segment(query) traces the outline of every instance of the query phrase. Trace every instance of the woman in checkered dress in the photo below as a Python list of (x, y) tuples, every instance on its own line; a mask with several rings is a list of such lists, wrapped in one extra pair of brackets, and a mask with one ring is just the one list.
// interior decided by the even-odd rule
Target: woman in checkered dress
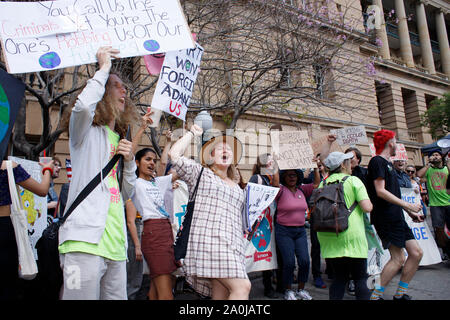
[[(232, 180), (234, 176), (234, 165), (237, 161), (237, 152), (233, 152), (234, 142), (237, 142), (231, 137), (226, 136), (218, 138), (213, 138), (202, 147), (201, 160), (206, 166), (201, 176), (197, 192), (186, 254), (183, 267), (188, 282), (196, 291), (205, 296), (211, 296), (214, 300), (235, 299), (248, 299), (251, 286), (245, 269), (244, 238), (241, 213), (245, 202), (244, 194), (241, 188)], [(192, 193), (203, 165), (182, 156), (182, 155), (194, 136), (201, 136), (203, 131), (198, 125), (193, 125), (190, 131), (174, 144), (169, 154), (174, 168), (181, 179), (188, 183), (190, 195)]]

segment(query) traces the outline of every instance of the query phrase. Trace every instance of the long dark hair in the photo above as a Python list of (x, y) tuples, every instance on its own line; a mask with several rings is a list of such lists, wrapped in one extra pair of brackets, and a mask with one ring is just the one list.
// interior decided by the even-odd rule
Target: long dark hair
[[(147, 147), (138, 151), (135, 156), (135, 161), (141, 162), (139, 161), (149, 152), (151, 152), (157, 155), (156, 151), (152, 148)], [(135, 174), (136, 172), (136, 176), (139, 177), (139, 168), (137, 168)]]

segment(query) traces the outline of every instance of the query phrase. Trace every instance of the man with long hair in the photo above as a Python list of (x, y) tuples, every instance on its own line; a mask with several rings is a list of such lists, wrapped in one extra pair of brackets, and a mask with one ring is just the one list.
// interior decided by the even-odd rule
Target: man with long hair
[[(377, 155), (371, 159), (368, 166), (367, 187), (370, 199), (373, 205), (373, 209), (371, 213), (371, 221), (375, 228), (384, 248), (389, 250), (391, 258), (384, 267), (380, 277), (380, 284), (376, 286), (371, 296), (371, 300), (377, 300), (382, 299), (385, 287), (397, 273), (402, 268), (400, 280), (394, 299), (407, 300), (412, 299), (407, 293), (409, 283), (418, 268), (423, 252), (406, 222), (403, 213), (403, 208), (415, 222), (422, 222), (424, 218), (421, 212), (421, 205), (408, 203), (402, 200), (400, 189), (395, 169), (390, 161), (390, 157), (396, 155), (396, 139), (393, 131), (383, 129), (374, 133), (373, 140)], [(403, 248), (407, 250), (408, 256), (406, 261)]]
[[(126, 226), (123, 202), (117, 175), (118, 165), (116, 165), (107, 176), (102, 176), (102, 181), (76, 208), (59, 230), (59, 248), (64, 277), (62, 299), (74, 300), (127, 299), (126, 282)], [(70, 115), (69, 136), (70, 156), (72, 160), (72, 179), (67, 202), (67, 209), (80, 192), (103, 168), (115, 154), (120, 154), (124, 157), (123, 180), (122, 187), (127, 196), (132, 197), (134, 190), (136, 165), (132, 151), (132, 143), (124, 138), (134, 108), (127, 97), (127, 91), (119, 75), (111, 73), (111, 58), (116, 58), (119, 51), (110, 47), (101, 47), (96, 54), (99, 69), (78, 96)]]

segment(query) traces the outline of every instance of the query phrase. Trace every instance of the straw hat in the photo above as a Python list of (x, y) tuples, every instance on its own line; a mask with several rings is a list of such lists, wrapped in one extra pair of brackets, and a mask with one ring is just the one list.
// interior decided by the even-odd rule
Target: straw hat
[(227, 135), (223, 133), (222, 135), (214, 136), (210, 139), (204, 143), (200, 151), (199, 158), (202, 165), (211, 165), (213, 162), (211, 155), (213, 150), (218, 143), (224, 142), (228, 144), (231, 148), (233, 152), (233, 160), (232, 164), (237, 165), (241, 159), (243, 151), (243, 147), (241, 141), (234, 136)]

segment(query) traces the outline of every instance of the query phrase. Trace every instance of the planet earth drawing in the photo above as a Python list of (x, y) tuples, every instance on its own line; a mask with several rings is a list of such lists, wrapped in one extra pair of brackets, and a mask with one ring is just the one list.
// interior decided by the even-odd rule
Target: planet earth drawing
[(268, 247), (270, 243), (271, 239), (271, 234), (270, 225), (268, 220), (265, 216), (261, 221), (255, 233), (255, 234), (252, 238), (252, 243), (256, 249), (256, 250), (260, 252), (265, 251)]
[(146, 40), (143, 45), (146, 50), (151, 52), (155, 52), (155, 51), (159, 50), (160, 46), (158, 42), (155, 40)]
[(39, 59), (39, 64), (44, 68), (48, 69), (52, 69), (60, 65), (61, 61), (61, 59), (59, 56), (56, 52), (50, 52), (43, 54)]
[(10, 119), (10, 107), (8, 99), (6, 94), (4, 90), (0, 84), (0, 141), (2, 141), (6, 134), (7, 133)]

